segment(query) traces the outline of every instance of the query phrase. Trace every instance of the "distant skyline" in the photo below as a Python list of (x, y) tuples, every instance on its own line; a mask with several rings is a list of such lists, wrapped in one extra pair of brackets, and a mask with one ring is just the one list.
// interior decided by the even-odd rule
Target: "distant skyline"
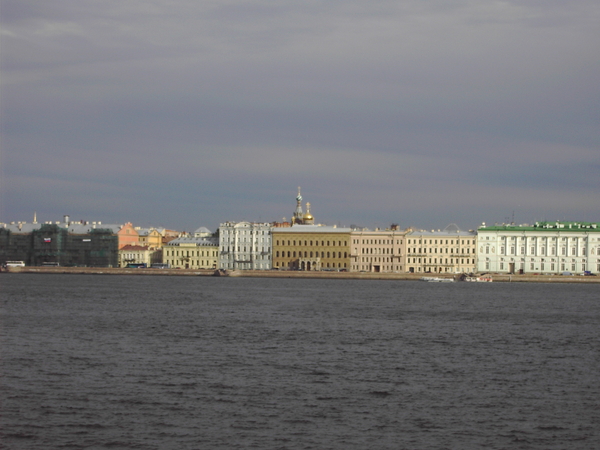
[(280, 221), (293, 215), (298, 185), (318, 224), (385, 228), (396, 222), (403, 228), (440, 229), (453, 222), (465, 230), (514, 219), (518, 223), (552, 220), (600, 221), (600, 4), (592, 0), (554, 1), (419, 0), (364, 2), (258, 1), (233, 2), (78, 0), (45, 3), (34, 0), (4, 0), (0, 12), (2, 51), (0, 55), (0, 223), (23, 220), (60, 221), (65, 214), (72, 219), (162, 227), (191, 231), (203, 225), (214, 231), (223, 221)]

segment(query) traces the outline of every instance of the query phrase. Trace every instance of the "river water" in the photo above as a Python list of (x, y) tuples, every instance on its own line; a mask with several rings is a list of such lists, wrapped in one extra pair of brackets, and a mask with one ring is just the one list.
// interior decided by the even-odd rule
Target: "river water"
[(600, 290), (597, 285), (501, 283), (427, 283), (412, 281), (331, 280), (121, 276), (4, 274), (0, 275), (1, 413), (0, 441), (5, 449), (402, 449), (600, 449)]

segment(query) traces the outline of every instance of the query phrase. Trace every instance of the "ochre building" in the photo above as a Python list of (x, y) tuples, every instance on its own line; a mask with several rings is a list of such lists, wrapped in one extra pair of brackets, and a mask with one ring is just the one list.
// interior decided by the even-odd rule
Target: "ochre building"
[(350, 228), (338, 228), (329, 226), (311, 225), (294, 225), (288, 228), (272, 228), (273, 258), (273, 268), (281, 270), (304, 270), (308, 271), (323, 270), (350, 270)]

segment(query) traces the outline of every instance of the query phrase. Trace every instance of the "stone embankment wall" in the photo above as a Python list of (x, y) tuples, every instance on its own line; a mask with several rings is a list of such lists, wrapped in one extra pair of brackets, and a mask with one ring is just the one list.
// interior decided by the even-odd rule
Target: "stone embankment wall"
[[(425, 276), (438, 276), (452, 279), (453, 275), (418, 274), (402, 273), (344, 272), (331, 272), (325, 271), (315, 272), (266, 270), (264, 271), (236, 271), (230, 272), (225, 276), (236, 277), (277, 278), (309, 278), (314, 279), (318, 278), (343, 279), (394, 280), (411, 280), (416, 281)], [(213, 276), (214, 270), (162, 269), (103, 268), (82, 267), (21, 267), (9, 269), (11, 273), (50, 274), (86, 274), (109, 275), (136, 275), (159, 276)], [(600, 283), (600, 277), (596, 276), (527, 275), (517, 275), (493, 274), (493, 282), (512, 282), (579, 283)]]

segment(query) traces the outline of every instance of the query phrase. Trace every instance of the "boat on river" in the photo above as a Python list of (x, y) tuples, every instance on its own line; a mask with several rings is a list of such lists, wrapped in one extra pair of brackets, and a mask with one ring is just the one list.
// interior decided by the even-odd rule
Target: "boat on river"
[(456, 281), (452, 278), (434, 277), (424, 277), (420, 278), (420, 281), (431, 282), (452, 282)]
[(470, 282), (492, 282), (493, 280), (492, 276), (488, 275), (484, 275), (482, 276), (465, 276), (463, 280), (463, 281)]

